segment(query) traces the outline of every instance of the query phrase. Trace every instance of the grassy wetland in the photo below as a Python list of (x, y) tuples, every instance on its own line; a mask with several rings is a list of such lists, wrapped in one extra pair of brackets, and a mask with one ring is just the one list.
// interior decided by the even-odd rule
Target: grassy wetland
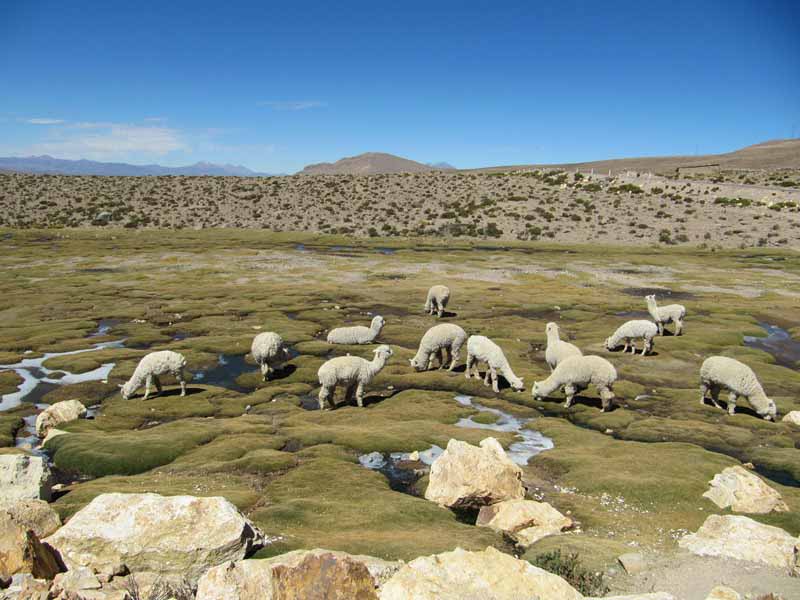
[[(114, 362), (108, 380), (52, 386), (35, 401), (43, 404), (73, 398), (98, 407), (95, 419), (74, 421), (46, 447), (66, 486), (53, 505), (66, 518), (102, 492), (123, 491), (226, 496), (277, 542), (261, 551), (263, 556), (303, 547), (322, 547), (403, 560), (456, 547), (514, 549), (500, 536), (422, 498), (426, 478), (416, 482), (418, 496), (393, 490), (385, 476), (358, 463), (359, 454), (420, 451), (456, 438), (474, 443), (491, 434), (507, 447), (515, 435), (455, 426), (463, 416), (491, 422), (491, 416), (453, 400), (459, 393), (528, 421), (526, 425), (552, 438), (555, 447), (535, 456), (524, 469), (530, 496), (545, 500), (577, 521), (574, 532), (544, 539), (526, 551), (526, 559), (556, 548), (576, 552), (593, 568), (606, 568), (630, 548), (669, 554), (684, 531), (695, 531), (710, 513), (726, 513), (702, 497), (710, 479), (726, 466), (748, 462), (780, 492), (791, 511), (752, 517), (800, 535), (800, 427), (763, 421), (742, 400), (735, 416), (699, 402), (698, 369), (705, 357), (722, 353), (750, 364), (782, 415), (800, 408), (800, 377), (791, 340), (771, 353), (744, 340), (767, 335), (763, 324), (776, 325), (800, 342), (800, 255), (783, 249), (708, 250), (680, 247), (634, 247), (392, 239), (363, 239), (225, 229), (197, 230), (2, 230), (0, 364), (12, 364), (44, 354), (92, 348), (92, 344), (123, 340), (125, 345), (50, 358), (43, 366), (81, 374)], [(458, 371), (413, 372), (408, 363), (423, 333), (437, 321), (423, 312), (426, 289), (439, 282), (453, 291), (445, 320), (498, 341), (527, 390), (521, 393), (502, 387), (499, 395), (463, 374), (464, 349)], [(316, 411), (317, 369), (327, 358), (347, 353), (370, 358), (374, 346), (329, 346), (323, 332), (341, 324), (367, 324), (375, 313), (387, 319), (378, 341), (391, 345), (394, 355), (366, 392), (365, 409), (341, 404), (334, 411)], [(559, 393), (543, 401), (532, 400), (530, 386), (550, 373), (544, 361), (545, 324), (557, 321), (563, 338), (614, 363), (620, 376), (615, 410), (603, 414), (593, 388), (581, 394), (568, 412)], [(659, 336), (650, 357), (605, 351), (602, 341), (628, 318), (646, 317), (645, 293), (656, 293), (661, 303), (680, 302), (688, 309), (683, 336)], [(163, 395), (122, 401), (118, 391), (144, 353), (167, 348), (185, 355), (190, 379), (186, 398), (168, 378)], [(266, 384), (247, 353), (253, 336), (262, 330), (279, 332), (297, 354)], [(0, 414), (0, 452), (15, 452), (13, 439), (35, 407), (26, 401)], [(13, 393), (21, 382), (16, 372), (0, 372), (1, 393)]]

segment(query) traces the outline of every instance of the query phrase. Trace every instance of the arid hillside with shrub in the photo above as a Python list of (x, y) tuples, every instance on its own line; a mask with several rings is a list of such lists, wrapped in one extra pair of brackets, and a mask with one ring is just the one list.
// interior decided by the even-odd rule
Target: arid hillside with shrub
[(225, 227), (314, 232), (364, 237), (439, 236), (486, 239), (638, 244), (684, 244), (726, 247), (773, 246), (800, 247), (800, 169), (725, 171), (710, 174), (660, 175), (632, 171), (611, 176), (560, 169), (499, 172), (441, 171), (367, 175), (303, 175), (272, 177), (114, 177), (0, 174), (0, 226), (21, 227), (203, 228)]

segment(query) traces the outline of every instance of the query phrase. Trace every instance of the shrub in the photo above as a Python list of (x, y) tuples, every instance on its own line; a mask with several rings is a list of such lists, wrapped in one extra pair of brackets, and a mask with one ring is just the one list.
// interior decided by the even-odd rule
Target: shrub
[(532, 563), (536, 566), (561, 577), (583, 594), (589, 596), (602, 596), (609, 592), (609, 588), (604, 582), (604, 577), (602, 573), (594, 573), (584, 568), (577, 553), (562, 555), (560, 549), (537, 556)]
[(659, 233), (659, 242), (669, 244), (673, 243), (671, 236), (671, 232), (666, 229), (662, 229)]

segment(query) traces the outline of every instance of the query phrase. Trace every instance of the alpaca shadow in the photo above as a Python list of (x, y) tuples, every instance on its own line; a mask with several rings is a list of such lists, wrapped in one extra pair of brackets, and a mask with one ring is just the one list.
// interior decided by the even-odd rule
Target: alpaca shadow
[[(758, 419), (763, 420), (762, 416), (749, 406), (742, 404), (737, 404), (735, 416), (744, 415)], [(707, 397), (704, 400), (704, 405), (709, 406), (724, 413), (725, 417), (730, 415), (727, 415), (728, 402), (721, 398), (718, 401), (722, 409), (716, 409), (713, 404), (712, 400)]]
[(279, 380), (284, 379), (291, 376), (297, 369), (296, 365), (290, 364), (286, 364), (277, 369), (275, 369), (270, 375), (267, 381), (275, 381)]
[(452, 318), (457, 316), (456, 312), (444, 310), (440, 318)]
[(676, 337), (675, 333), (665, 328), (664, 328), (662, 336), (665, 337)]
[[(502, 392), (506, 390), (510, 390), (514, 391), (509, 382), (502, 376), (498, 373), (497, 383), (499, 392)], [(475, 379), (473, 381), (480, 381), (482, 385), (486, 374), (485, 371), (481, 373), (481, 380)], [(490, 383), (486, 387), (491, 390), (491, 376), (489, 382)], [(470, 378), (471, 382), (474, 379)]]
[[(174, 396), (180, 397), (181, 391), (180, 387), (176, 386), (169, 389), (164, 388), (162, 392), (158, 393), (152, 391), (147, 401), (157, 398), (173, 397)], [(187, 384), (185, 397), (201, 393), (205, 391), (201, 388), (191, 387)], [(143, 399), (144, 393), (139, 396)]]
[[(617, 354), (625, 354), (638, 357), (642, 357), (641, 350), (640, 348), (634, 353), (627, 352), (623, 353), (623, 346), (620, 346), (610, 350), (606, 348), (606, 351)], [(645, 358), (659, 356), (659, 352), (652, 350), (644, 355)]]
[[(598, 397), (589, 397), (582, 395), (574, 395), (572, 406), (581, 405), (602, 410), (602, 400)], [(619, 398), (615, 398), (612, 402), (607, 411), (608, 412), (614, 412), (618, 407), (618, 402), (622, 400)]]

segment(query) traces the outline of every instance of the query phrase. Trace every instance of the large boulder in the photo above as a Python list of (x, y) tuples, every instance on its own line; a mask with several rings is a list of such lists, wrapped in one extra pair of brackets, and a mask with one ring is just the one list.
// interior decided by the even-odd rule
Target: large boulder
[(400, 569), (381, 589), (379, 600), (461, 600), (474, 598), (484, 600), (520, 600), (525, 599), (552, 600), (582, 600), (583, 596), (563, 579), (540, 568), (489, 547), (483, 552), (471, 552), (458, 548), (453, 551), (431, 556), (417, 558)]
[(800, 426), (800, 411), (795, 410), (788, 413), (782, 418), (782, 422), (786, 422), (795, 425)]
[(264, 535), (228, 501), (222, 497), (162, 496), (153, 493), (133, 494), (111, 493), (100, 495), (73, 516), (63, 527), (45, 541), (57, 549), (68, 568), (73, 569), (84, 566), (99, 570), (124, 563), (130, 571), (152, 571), (166, 575), (177, 574), (194, 583), (208, 569), (232, 560), (241, 559), (264, 542)]
[(44, 410), (38, 415), (35, 423), (36, 435), (41, 438), (45, 436), (51, 428), (86, 416), (87, 410), (85, 406), (78, 400), (68, 400), (55, 403)]
[(0, 520), (6, 516), (23, 528), (32, 530), (39, 539), (49, 536), (57, 530), (62, 524), (58, 514), (49, 503), (40, 500), (23, 500), (0, 509)]
[(20, 454), (0, 454), (0, 506), (8, 506), (23, 500), (38, 499), (49, 500), (51, 496), (52, 476), (46, 461), (41, 457), (18, 453)]
[(558, 534), (573, 525), (572, 519), (563, 515), (548, 503), (522, 499), (504, 501), (481, 508), (475, 525), (484, 526), (507, 535), (516, 541), (520, 546), (527, 547), (546, 536)]
[(399, 563), (394, 563), (371, 557), (350, 555), (346, 553), (319, 549), (309, 550), (298, 550), (268, 559), (230, 562), (213, 568), (206, 572), (198, 583), (196, 600), (378, 600), (377, 590), (382, 581), (399, 568)]
[(727, 557), (739, 560), (761, 563), (798, 572), (798, 550), (797, 546), (800, 541), (780, 528), (759, 523), (747, 517), (735, 515), (710, 515), (697, 532), (684, 537), (678, 542), (680, 546), (698, 555)]
[(0, 577), (9, 577), (18, 573), (31, 573), (35, 578), (46, 579), (51, 579), (62, 570), (58, 558), (51, 548), (42, 543), (32, 530), (19, 523), (7, 512), (0, 512)]
[(788, 507), (782, 499), (779, 493), (756, 475), (740, 466), (733, 466), (725, 469), (720, 473), (716, 474), (710, 483), (710, 489), (702, 495), (721, 508), (731, 508), (733, 512), (756, 513), (764, 514), (773, 511), (788, 511)]
[(495, 438), (489, 437), (480, 442), (479, 447), (454, 439), (450, 440), (445, 450), (431, 465), (429, 483), (425, 493), (425, 498), (442, 506), (452, 508), (475, 508), (504, 501), (523, 498), (525, 493), (522, 481), (522, 469), (508, 458), (502, 447)]

